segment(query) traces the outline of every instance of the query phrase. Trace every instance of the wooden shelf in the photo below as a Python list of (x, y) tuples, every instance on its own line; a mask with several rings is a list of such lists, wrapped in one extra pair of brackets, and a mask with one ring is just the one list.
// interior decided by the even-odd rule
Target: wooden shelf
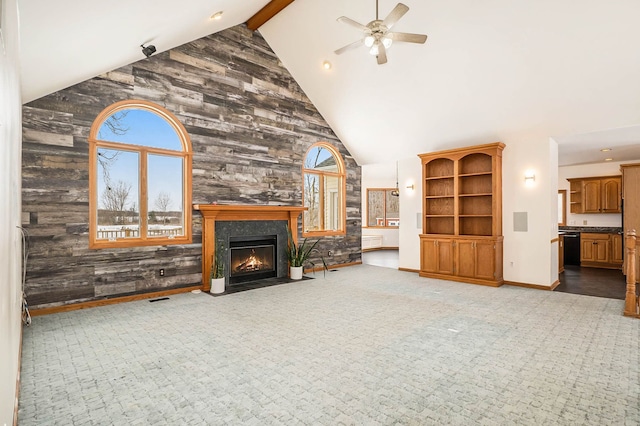
[(427, 177), (424, 179), (428, 181), (432, 180), (445, 179), (449, 179), (455, 177), (452, 175), (448, 175), (450, 176), (445, 176), (431, 177)]
[(501, 176), (503, 143), (496, 143), (419, 155), (422, 161), (424, 185), (423, 204), (423, 233), (421, 237), (421, 264), (420, 275), (490, 285), (501, 285), (503, 281), (502, 268), (502, 211)]
[(466, 194), (460, 194), (457, 196), (462, 197), (480, 197), (491, 196), (494, 194), (490, 193), (470, 193)]
[(491, 176), (492, 174), (492, 172), (490, 171), (488, 172), (469, 173), (467, 174), (459, 174), (458, 177), (467, 177), (480, 176), (484, 176), (488, 175)]

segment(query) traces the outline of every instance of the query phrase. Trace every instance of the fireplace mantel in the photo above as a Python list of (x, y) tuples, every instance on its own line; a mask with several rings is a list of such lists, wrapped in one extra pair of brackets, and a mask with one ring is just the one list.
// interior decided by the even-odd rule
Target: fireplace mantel
[(300, 206), (245, 205), (193, 204), (194, 210), (200, 211), (203, 217), (202, 242), (202, 282), (204, 291), (208, 291), (210, 287), (209, 273), (215, 251), (215, 221), (267, 220), (286, 220), (294, 240), (297, 245), (297, 220), (301, 213), (308, 208)]

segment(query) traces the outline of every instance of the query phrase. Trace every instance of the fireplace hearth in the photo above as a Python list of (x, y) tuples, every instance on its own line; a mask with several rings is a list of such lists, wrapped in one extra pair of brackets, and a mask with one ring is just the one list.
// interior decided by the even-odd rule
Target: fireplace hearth
[(230, 246), (228, 263), (229, 265), (229, 285), (262, 279), (276, 277), (277, 275), (277, 258), (276, 254), (277, 244), (277, 235), (267, 235), (265, 236), (252, 236), (230, 237), (229, 242)]

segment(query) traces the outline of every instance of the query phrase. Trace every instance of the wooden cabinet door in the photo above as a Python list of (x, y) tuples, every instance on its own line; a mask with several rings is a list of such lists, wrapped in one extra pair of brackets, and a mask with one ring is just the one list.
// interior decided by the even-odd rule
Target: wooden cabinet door
[(594, 261), (599, 262), (605, 262), (605, 263), (609, 261), (609, 239), (605, 240), (598, 240), (594, 241), (594, 251), (593, 253), (594, 257)]
[(452, 275), (454, 272), (454, 241), (447, 239), (440, 239), (436, 240), (437, 258), (437, 273), (444, 274)]
[(610, 261), (613, 263), (617, 263), (622, 264), (623, 260), (623, 255), (624, 251), (623, 246), (623, 240), (622, 235), (618, 234), (610, 234), (611, 246), (610, 244), (611, 252)]
[(607, 263), (611, 260), (610, 249), (610, 234), (598, 233), (582, 233), (581, 238), (581, 262), (600, 263)]
[(437, 240), (433, 239), (429, 239), (421, 238), (421, 270), (425, 272), (429, 272), (433, 273), (437, 272), (437, 252), (438, 254), (437, 245)]
[(584, 180), (582, 189), (583, 191), (583, 205), (582, 205), (584, 213), (599, 213), (601, 208), (601, 182), (598, 178), (597, 180)]
[(581, 237), (581, 243), (580, 258), (581, 262), (585, 261), (590, 262), (594, 261), (595, 257), (594, 253), (595, 249), (595, 240)]
[(496, 279), (495, 272), (496, 274), (495, 268), (496, 262), (495, 243), (489, 240), (485, 241), (479, 240), (475, 242), (475, 278), (482, 279), (492, 280)]
[(428, 273), (449, 274), (453, 274), (453, 240), (445, 239), (433, 239), (421, 238), (421, 244), (422, 248), (421, 255), (421, 270)]
[(474, 278), (475, 276), (476, 255), (475, 250), (475, 241), (471, 240), (458, 240), (457, 242), (456, 259), (457, 271), (456, 275), (466, 277)]
[(621, 178), (608, 178), (601, 181), (601, 213), (621, 213)]
[(491, 240), (458, 240), (456, 248), (456, 275), (463, 277), (491, 280), (495, 280), (495, 262), (496, 258), (495, 251), (495, 243)]

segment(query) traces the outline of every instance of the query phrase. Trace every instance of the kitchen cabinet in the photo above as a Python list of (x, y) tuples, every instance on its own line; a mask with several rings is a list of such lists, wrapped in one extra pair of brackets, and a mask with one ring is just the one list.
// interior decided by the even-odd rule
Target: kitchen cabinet
[(581, 266), (605, 268), (619, 269), (622, 264), (620, 248), (616, 245), (621, 243), (618, 234), (598, 233), (589, 233), (583, 232), (581, 235), (581, 245), (580, 256)]
[(609, 176), (605, 177), (574, 178), (568, 179), (570, 183), (570, 209), (571, 213), (582, 214), (617, 213), (621, 213), (622, 185), (622, 181), (620, 176)]
[(458, 281), (495, 286), (503, 285), (502, 258), (502, 152), (505, 145), (498, 142), (489, 144), (418, 155), (422, 160), (423, 232), (420, 236), (421, 244), (421, 261), (420, 276), (454, 280)]

